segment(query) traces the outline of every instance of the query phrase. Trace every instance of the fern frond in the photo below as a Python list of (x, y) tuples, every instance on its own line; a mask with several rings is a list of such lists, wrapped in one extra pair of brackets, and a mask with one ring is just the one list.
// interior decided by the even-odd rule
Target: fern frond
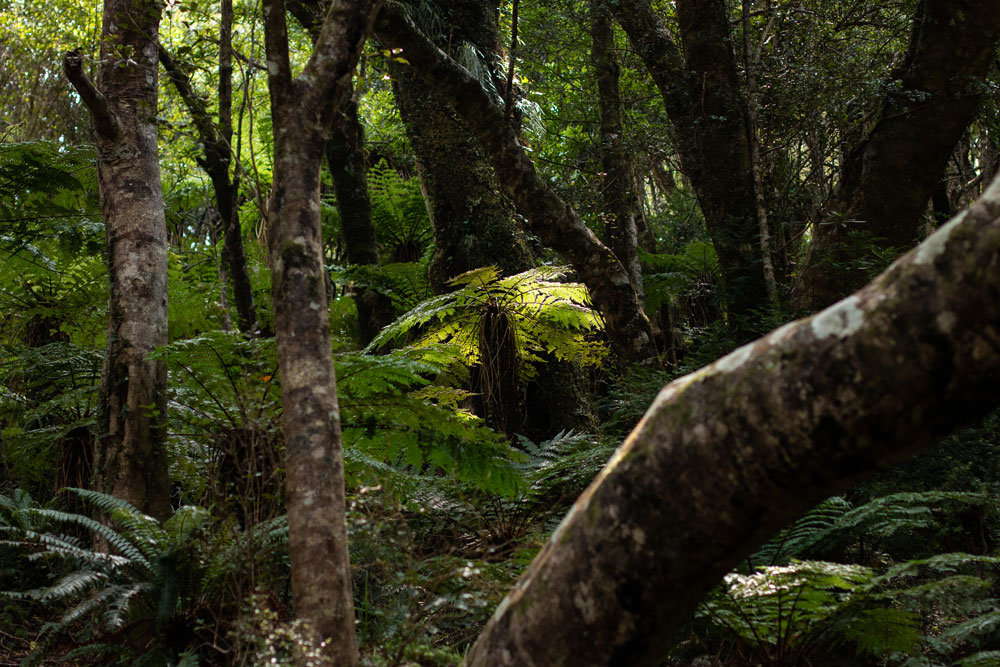
[(822, 502), (790, 526), (780, 531), (747, 560), (751, 566), (762, 565), (781, 565), (794, 558), (808, 555), (815, 546), (822, 543), (838, 527), (838, 523), (852, 508), (852, 504), (840, 497), (832, 497)]
[(32, 510), (34, 515), (65, 523), (69, 523), (81, 526), (95, 534), (105, 541), (127, 559), (139, 562), (148, 567), (150, 563), (143, 554), (130, 542), (112, 528), (88, 517), (82, 515), (47, 509)]
[(996, 667), (1000, 662), (1000, 650), (992, 650), (988, 651), (982, 651), (962, 659), (958, 664), (959, 667)]
[(152, 591), (152, 585), (148, 582), (139, 582), (131, 586), (125, 587), (115, 599), (111, 601), (105, 613), (105, 625), (108, 630), (114, 632), (121, 630), (124, 626), (132, 601), (138, 596), (147, 594)]

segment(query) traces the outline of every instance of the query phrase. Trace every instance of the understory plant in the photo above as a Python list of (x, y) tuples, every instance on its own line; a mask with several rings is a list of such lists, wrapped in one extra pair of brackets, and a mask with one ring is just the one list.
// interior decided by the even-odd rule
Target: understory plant
[[(23, 519), (3, 526), (4, 545), (20, 552), (31, 563), (47, 565), (55, 580), (32, 590), (4, 592), (9, 599), (37, 601), (53, 609), (62, 607), (57, 620), (44, 625), (33, 651), (22, 661), (24, 665), (39, 664), (59, 641), (66, 660), (77, 659), (93, 664), (174, 665), (196, 665), (197, 630), (196, 607), (203, 602), (201, 580), (204, 570), (197, 543), (208, 516), (204, 508), (184, 506), (162, 525), (122, 500), (98, 492), (81, 489), (68, 489), (105, 517), (105, 522), (80, 514), (35, 507), (20, 508)], [(90, 533), (93, 545), (73, 533)]]
[(406, 339), (409, 347), (430, 354), (443, 345), (452, 346), (455, 357), (470, 373), (470, 385), (480, 412), (488, 424), (510, 436), (516, 431), (521, 410), (521, 384), (536, 376), (540, 365), (550, 358), (595, 366), (604, 359), (606, 348), (598, 337), (604, 325), (598, 313), (592, 309), (586, 287), (580, 283), (564, 282), (566, 271), (563, 267), (542, 266), (510, 276), (502, 276), (497, 266), (471, 270), (450, 280), (453, 290), (420, 303), (381, 332), (365, 351), (373, 352), (390, 343)]
[[(984, 493), (930, 491), (892, 493), (856, 507), (840, 496), (826, 500), (764, 545), (704, 600), (695, 618), (697, 643), (702, 649), (711, 648), (713, 636), (720, 643), (713, 651), (724, 664), (794, 665), (815, 663), (829, 656), (847, 653), (876, 665), (962, 665), (995, 664), (1000, 648), (1000, 558), (992, 554), (938, 553), (935, 535), (948, 533), (956, 517), (974, 508), (991, 506), (996, 498)], [(920, 535), (928, 555), (898, 560), (882, 548), (897, 544), (902, 534)], [(841, 562), (815, 559), (837, 557)], [(681, 643), (680, 652), (693, 649)]]

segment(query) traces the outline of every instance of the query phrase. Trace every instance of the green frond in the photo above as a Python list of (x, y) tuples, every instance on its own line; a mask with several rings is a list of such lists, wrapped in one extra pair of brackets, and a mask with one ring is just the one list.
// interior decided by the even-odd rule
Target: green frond
[(851, 511), (852, 505), (846, 500), (838, 496), (823, 501), (790, 526), (780, 531), (747, 560), (751, 566), (762, 565), (782, 565), (793, 558), (807, 556), (815, 546), (823, 543), (838, 526), (844, 515)]
[(343, 285), (353, 285), (374, 290), (389, 297), (398, 309), (409, 310), (433, 295), (427, 275), (427, 266), (418, 262), (400, 262), (377, 265), (352, 265), (345, 268), (338, 268), (331, 272), (331, 277), (335, 283)]
[(200, 663), (199, 659), (196, 653), (188, 651), (183, 653), (182, 653), (174, 667), (199, 667)]
[(84, 592), (107, 580), (107, 573), (87, 570), (79, 570), (68, 574), (55, 583), (47, 587), (23, 592), (24, 596), (43, 601), (49, 601), (79, 596)]
[(173, 545), (178, 546), (188, 543), (206, 524), (210, 517), (209, 511), (202, 507), (193, 505), (186, 505), (177, 509), (172, 516), (164, 522), (163, 527)]
[(939, 634), (939, 638), (958, 644), (963, 644), (971, 641), (988, 637), (995, 637), (1000, 636), (1000, 610), (994, 609), (968, 619), (962, 622), (947, 628)]
[(148, 595), (152, 590), (152, 585), (148, 582), (140, 582), (123, 588), (120, 592), (110, 603), (105, 612), (105, 627), (112, 632), (120, 631), (125, 625), (132, 601), (141, 595)]
[(128, 540), (111, 527), (93, 519), (82, 515), (46, 509), (37, 509), (32, 512), (38, 516), (45, 517), (60, 522), (78, 525), (92, 532), (104, 540), (124, 557), (132, 561), (137, 561), (148, 567), (149, 562), (143, 554)]
[(859, 653), (875, 656), (885, 656), (894, 653), (906, 653), (914, 651), (918, 646), (922, 637), (919, 615), (912, 611), (893, 608), (864, 609), (845, 623), (843, 632), (846, 639), (853, 643)]
[(982, 651), (962, 659), (957, 663), (958, 667), (996, 667), (1000, 662), (1000, 650), (992, 650), (988, 651)]

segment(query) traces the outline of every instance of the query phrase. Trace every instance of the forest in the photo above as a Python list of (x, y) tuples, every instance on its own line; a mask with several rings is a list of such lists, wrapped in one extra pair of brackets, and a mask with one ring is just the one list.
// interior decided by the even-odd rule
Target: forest
[(989, 0), (213, 0), (0, 0), (0, 665), (494, 667), (687, 666), (980, 667), (1000, 665), (1000, 3)]

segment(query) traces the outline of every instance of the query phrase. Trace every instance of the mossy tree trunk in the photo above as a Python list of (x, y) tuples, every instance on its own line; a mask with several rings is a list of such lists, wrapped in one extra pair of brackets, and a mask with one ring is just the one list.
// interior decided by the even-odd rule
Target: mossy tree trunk
[[(332, 175), (341, 225), (342, 240), (347, 262), (354, 265), (377, 265), (380, 261), (367, 182), (367, 164), (364, 148), (364, 131), (358, 116), (358, 100), (347, 97), (342, 104), (327, 141), (325, 150), (328, 165)], [(390, 297), (375, 290), (355, 288), (352, 293), (358, 314), (360, 344), (365, 346), (386, 326), (394, 320), (394, 310)]]
[(400, 3), (388, 2), (377, 19), (376, 34), (380, 41), (394, 48), (401, 48), (413, 71), (438, 95), (449, 104), (482, 147), (494, 169), (499, 182), (541, 241), (558, 252), (568, 261), (589, 289), (595, 305), (605, 318), (609, 341), (619, 364), (623, 365), (655, 359), (650, 326), (626, 271), (612, 252), (596, 238), (579, 217), (540, 177), (518, 140), (516, 130), (505, 116), (504, 110), (483, 87), (480, 81), (433, 44), (413, 23)]
[(430, 268), (430, 279), (435, 291), (444, 291), (450, 278), (473, 269), (495, 264), (507, 276), (532, 267), (533, 259), (527, 240), (517, 221), (511, 200), (502, 192), (493, 169), (475, 138), (459, 119), (449, 105), (408, 66), (395, 63), (391, 65), (395, 96), (429, 196), (435, 249)]
[(306, 624), (310, 639), (320, 648), (320, 664), (348, 666), (358, 663), (347, 539), (342, 441), (332, 354), (320, 218), (320, 173), (324, 146), (338, 106), (352, 88), (352, 76), (378, 0), (335, 0), (328, 10), (308, 62), (297, 78), (291, 75), (284, 1), (264, 0), (263, 9), (270, 98), (274, 130), (274, 176), (268, 209), (269, 241), (277, 348), (282, 395), (293, 607), (297, 618)]
[(774, 532), (823, 499), (842, 492), (879, 469), (922, 450), (960, 426), (980, 418), (1000, 401), (1000, 183), (997, 179), (974, 207), (948, 224), (863, 289), (813, 317), (794, 322), (663, 388), (643, 419), (577, 502), (486, 626), (464, 663), (471, 666), (658, 665), (670, 640), (711, 587)]
[(110, 293), (107, 347), (101, 381), (97, 449), (95, 458), (97, 488), (131, 503), (144, 512), (163, 520), (171, 514), (166, 445), (166, 363), (147, 359), (152, 349), (167, 343), (167, 236), (158, 160), (157, 132), (158, 76), (158, 30), (161, 6), (154, 0), (108, 0), (104, 3), (101, 47), (96, 86), (85, 74), (79, 53), (67, 52), (64, 61), (65, 72), (89, 109), (94, 122), (99, 191), (106, 232)]
[[(429, 199), (435, 249), (430, 268), (430, 279), (435, 291), (445, 291), (449, 279), (464, 272), (495, 264), (505, 276), (533, 267), (534, 258), (512, 202), (499, 185), (496, 174), (480, 144), (449, 104), (408, 65), (391, 62), (395, 96)], [(437, 11), (448, 20), (449, 34), (438, 46), (454, 57), (471, 45), (482, 55), (482, 71), (496, 90), (505, 85), (492, 66), (499, 49), (496, 6), (489, 0), (462, 0), (438, 4)]]

